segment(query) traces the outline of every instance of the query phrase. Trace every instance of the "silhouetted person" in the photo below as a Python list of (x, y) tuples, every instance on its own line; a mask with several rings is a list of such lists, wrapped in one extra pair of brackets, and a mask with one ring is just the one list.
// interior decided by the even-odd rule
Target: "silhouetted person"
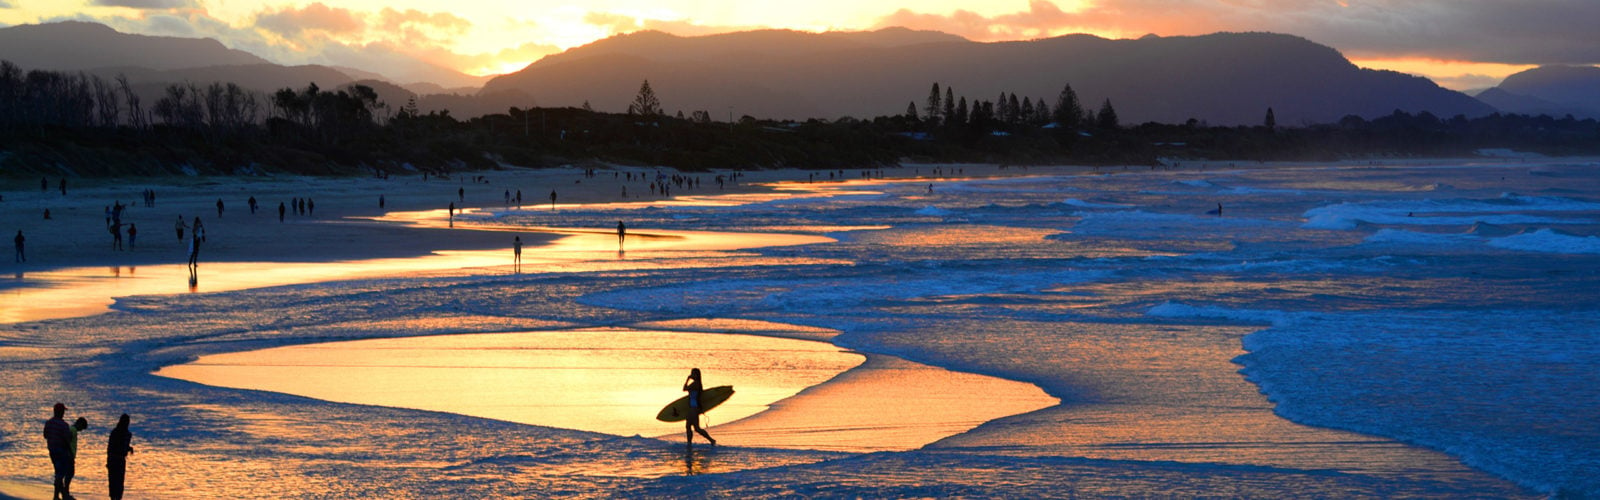
[(14, 238), (15, 256), (15, 262), (21, 263), (26, 261), (24, 248), (25, 246), (25, 238), (22, 231), (18, 230)]
[(552, 209), (554, 211), (557, 198), (557, 194), (555, 190), (552, 190), (549, 197), (552, 205)]
[(683, 390), (689, 392), (689, 406), (688, 415), (685, 421), (687, 445), (692, 447), (693, 435), (697, 432), (705, 438), (710, 444), (715, 445), (716, 441), (700, 426), (699, 419), (702, 409), (702, 399), (703, 387), (700, 370), (693, 367), (684, 385)]
[(73, 433), (70, 425), (65, 422), (64, 417), (67, 408), (61, 403), (56, 403), (53, 408), (53, 415), (45, 424), (43, 428), (43, 434), (54, 470), (53, 491), (52, 500), (63, 499), (71, 499), (68, 479), (73, 472), (72, 455), (71, 449)]
[(455, 211), (455, 202), (450, 202), (448, 209), (448, 213), (449, 227), (453, 227), (453, 219)]
[(619, 246), (619, 251), (623, 246), (625, 238), (625, 234), (626, 228), (623, 221), (619, 220), (617, 224), (617, 231)]
[(114, 222), (108, 226), (108, 230), (113, 237), (113, 244), (112, 248), (115, 250), (123, 250), (122, 243), (121, 222)]
[(520, 272), (520, 267), (522, 260), (522, 252), (523, 244), (520, 239), (520, 236), (516, 236), (514, 239), (513, 254), (514, 252), (514, 269), (516, 272)]
[(223, 214), (224, 210), (224, 202), (220, 197), (216, 202), (217, 213), (219, 218), (221, 218)]
[(129, 415), (122, 414), (113, 430), (109, 434), (106, 452), (107, 456), (106, 466), (108, 474), (109, 497), (113, 500), (119, 500), (123, 497), (126, 469), (127, 456), (134, 453), (131, 443), (132, 434), (129, 429), (130, 421)]
[(307, 198), (306, 203), (307, 208), (305, 213), (309, 216), (314, 216), (314, 210), (315, 206), (314, 199)]
[[(75, 477), (75, 461), (78, 453), (81, 433), (88, 428), (87, 418), (79, 417), (72, 426), (70, 451), (71, 455), (68, 473), (64, 481), (64, 491), (70, 491), (71, 483)], [(63, 497), (69, 500), (73, 500), (72, 495), (68, 494)]]
[(193, 220), (192, 227), (193, 236), (197, 238), (202, 242), (206, 242), (206, 232), (201, 220), (197, 215)]
[(41, 177), (41, 192), (48, 192), (49, 185), (47, 177)]
[(248, 197), (247, 204), (249, 210), (252, 215), (256, 213), (258, 205), (255, 196)]
[(137, 233), (136, 224), (130, 223), (127, 231), (128, 237), (128, 249), (133, 250), (136, 246), (136, 239)]
[(67, 181), (63, 178), (59, 180), (59, 190), (61, 195), (65, 196), (67, 193)]
[(278, 208), (278, 212), (280, 223), (284, 222), (286, 211), (286, 207), (285, 203), (281, 202)]
[(464, 188), (459, 188), (458, 186), (458, 201), (460, 201), (464, 203)]
[(185, 230), (189, 227), (186, 225), (182, 216), (178, 214), (174, 227), (178, 241), (181, 243), (183, 240)]
[(198, 259), (198, 255), (202, 241), (199, 237), (198, 233), (194, 233), (191, 237), (188, 253), (187, 263), (190, 274), (191, 281), (194, 281), (197, 276)]
[(50, 220), (52, 219), (50, 210), (47, 207), (43, 212), (43, 219), (46, 220)]
[(378, 201), (378, 205), (380, 209), (384, 209), (385, 207), (385, 198), (381, 193)]

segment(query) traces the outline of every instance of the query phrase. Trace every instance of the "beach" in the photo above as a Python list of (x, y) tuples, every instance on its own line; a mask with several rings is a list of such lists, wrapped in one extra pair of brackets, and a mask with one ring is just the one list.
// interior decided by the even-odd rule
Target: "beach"
[[(468, 174), (467, 179), (209, 179), (153, 184), (110, 182), (69, 187), (69, 194), (7, 185), (0, 211), (28, 236), (29, 262), (0, 285), (12, 291), (61, 268), (106, 269), (101, 279), (133, 279), (184, 259), (171, 221), (200, 215), (207, 229), (197, 289), (119, 298), (108, 314), (22, 321), (0, 327), (6, 411), (0, 439), (1, 493), (30, 499), (49, 472), (36, 429), (55, 400), (93, 417), (96, 442), (109, 414), (135, 412), (136, 465), (130, 472), (130, 497), (495, 496), (1147, 496), (1525, 496), (1590, 486), (1568, 472), (1595, 458), (1577, 444), (1546, 444), (1549, 436), (1498, 433), (1528, 419), (1513, 408), (1545, 408), (1539, 428), (1566, 433), (1588, 405), (1594, 351), (1581, 340), (1595, 313), (1581, 297), (1592, 293), (1592, 245), (1600, 203), (1583, 185), (1592, 173), (1581, 159), (1525, 165), (1439, 161), (1413, 165), (1197, 165), (1113, 169), (922, 165), (872, 172), (752, 172), (719, 190), (712, 174), (661, 171), (701, 179), (695, 188), (673, 188), (672, 199), (739, 194), (738, 202), (632, 203), (666, 199), (626, 174), (656, 179), (655, 168), (512, 170)], [(670, 425), (657, 434), (616, 435), (457, 414), (448, 406), (328, 403), (293, 391), (237, 390), (153, 375), (157, 370), (214, 355), (365, 339), (404, 339), (482, 333), (525, 335), (531, 350), (550, 334), (595, 328), (802, 339), (862, 354), (869, 360), (775, 403), (772, 410), (727, 425), (718, 445), (686, 451)], [(806, 433), (836, 434), (852, 404), (891, 408), (897, 403), (870, 384), (911, 387), (932, 408), (962, 408), (992, 389), (917, 386), (899, 378), (923, 367), (1037, 388), (1056, 402), (963, 422), (936, 440), (886, 448), (807, 445)], [(156, 207), (130, 207), (123, 217), (141, 227), (138, 250), (111, 251), (101, 208), (115, 200), (136, 204), (143, 188), (157, 191)], [(1437, 397), (1463, 385), (1453, 362), (1516, 392), (1488, 408)], [(1486, 337), (1505, 359), (1440, 343), (1436, 320), (1485, 337), (1504, 324), (1531, 324), (1526, 336)], [(224, 285), (221, 276), (274, 262), (348, 268)], [(1396, 365), (1413, 369), (1393, 393), (1364, 384)], [(278, 201), (314, 198), (317, 212), (277, 219)], [(1517, 381), (1528, 363), (1562, 367), (1529, 386)], [(1572, 393), (1567, 409), (1540, 398), (1550, 386)], [(626, 220), (633, 243), (614, 249), (616, 220)], [(1377, 338), (1358, 335), (1351, 324), (1394, 325)], [(522, 272), (511, 267), (512, 237), (526, 244)], [(97, 491), (98, 473), (81, 465), (86, 493)], [(1536, 343), (1555, 339), (1568, 349), (1554, 358)], [(1318, 353), (1332, 353), (1354, 370), (1322, 365)], [(757, 235), (748, 242), (715, 244), (723, 234)], [(269, 209), (251, 215), (242, 200), (252, 195)], [(402, 260), (399, 268), (361, 267), (381, 258)], [(1540, 461), (1565, 460), (1572, 468), (1530, 468)], [(404, 270), (432, 253), (444, 263)], [(1387, 394), (1408, 402), (1394, 407), (1370, 400)], [(522, 210), (503, 198), (522, 189)], [(440, 217), (452, 201), (467, 214)], [(1469, 273), (1492, 261), (1499, 271)], [(776, 180), (793, 183), (771, 197)], [(1453, 419), (1470, 408), (1472, 423)]]

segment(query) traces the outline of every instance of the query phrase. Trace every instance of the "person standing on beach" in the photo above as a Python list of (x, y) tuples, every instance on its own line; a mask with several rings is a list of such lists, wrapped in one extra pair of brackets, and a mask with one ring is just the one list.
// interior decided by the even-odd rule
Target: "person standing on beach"
[(64, 196), (67, 194), (67, 182), (65, 178), (61, 178), (59, 181), (59, 190), (61, 195)]
[(24, 248), (25, 242), (25, 238), (22, 231), (19, 230), (14, 238), (15, 256), (15, 262), (21, 263), (22, 262), (26, 262)]
[(176, 233), (177, 239), (180, 243), (183, 241), (184, 232), (187, 227), (182, 216), (178, 214), (174, 227)]
[(258, 204), (256, 199), (253, 195), (248, 198), (247, 203), (250, 212), (253, 216), (257, 211)]
[(52, 500), (73, 499), (69, 492), (67, 479), (72, 472), (72, 458), (70, 448), (73, 434), (70, 426), (64, 420), (64, 416), (67, 409), (62, 403), (56, 403), (53, 408), (53, 415), (44, 425), (43, 432), (50, 458), (54, 469), (53, 494)]
[(132, 250), (136, 248), (136, 239), (137, 231), (135, 223), (130, 223), (127, 233), (128, 233), (128, 249)]
[(688, 415), (685, 421), (687, 445), (692, 448), (693, 437), (696, 432), (705, 438), (712, 446), (717, 442), (700, 426), (699, 419), (702, 409), (703, 384), (700, 370), (692, 367), (691, 372), (684, 385), (683, 390), (688, 392), (689, 408)]
[(202, 242), (206, 242), (206, 236), (205, 229), (200, 219), (197, 215), (193, 220), (192, 228), (193, 236), (197, 238)]
[(378, 202), (378, 206), (381, 210), (385, 208), (385, 198), (381, 193)]
[(127, 456), (134, 452), (131, 445), (130, 416), (124, 413), (120, 416), (115, 428), (109, 434), (107, 446), (107, 461), (109, 496), (111, 500), (121, 500), (123, 495), (126, 472)]
[(187, 262), (190, 273), (191, 281), (194, 281), (197, 276), (198, 258), (198, 254), (200, 250), (201, 240), (197, 231), (191, 235)]
[(280, 202), (280, 204), (278, 208), (278, 212), (280, 223), (284, 222), (285, 215), (286, 211), (286, 206), (284, 202)]
[(458, 187), (458, 201), (460, 201), (464, 204), (464, 188)]
[(619, 247), (619, 252), (623, 247), (625, 238), (625, 234), (626, 228), (622, 220), (618, 220), (617, 225), (617, 231)]
[(112, 250), (122, 250), (121, 222), (114, 222), (108, 226), (108, 230), (113, 237), (113, 243)]
[(224, 207), (224, 203), (222, 199), (218, 198), (216, 202), (217, 213), (219, 218), (223, 217)]
[[(63, 483), (63, 487), (64, 491), (70, 491), (71, 482), (75, 477), (75, 461), (78, 453), (81, 433), (89, 427), (85, 417), (78, 417), (71, 428), (69, 452), (70, 451), (69, 465), (66, 477)], [(66, 495), (65, 500), (73, 500), (72, 496)]]
[(552, 209), (554, 211), (557, 198), (557, 194), (555, 190), (552, 190), (549, 197), (552, 205)]
[(522, 249), (523, 245), (520, 239), (520, 236), (515, 236), (514, 239), (513, 254), (514, 252), (514, 271), (520, 273), (520, 268), (522, 260)]

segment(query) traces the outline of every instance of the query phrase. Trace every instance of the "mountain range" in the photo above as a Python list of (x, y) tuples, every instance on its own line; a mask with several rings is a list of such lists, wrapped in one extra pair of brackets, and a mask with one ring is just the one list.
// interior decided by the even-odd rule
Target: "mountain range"
[[(172, 82), (231, 81), (263, 93), (313, 82), (328, 89), (359, 81), (376, 88), (392, 109), (414, 98), (424, 112), (448, 108), (457, 118), (504, 112), (509, 107), (590, 105), (598, 111), (623, 112), (647, 79), (667, 112), (706, 111), (719, 119), (735, 115), (782, 119), (869, 117), (904, 113), (909, 102), (921, 109), (934, 82), (971, 101), (992, 100), (1004, 93), (1054, 103), (1063, 86), (1070, 83), (1088, 110), (1109, 99), (1124, 123), (1201, 121), (1216, 125), (1260, 124), (1269, 106), (1280, 124), (1329, 123), (1351, 114), (1371, 118), (1399, 111), (1475, 116), (1501, 111), (1593, 116), (1600, 107), (1600, 67), (1546, 67), (1516, 75), (1476, 98), (1437, 86), (1425, 78), (1357, 67), (1332, 48), (1287, 34), (1237, 33), (1113, 40), (1081, 34), (1018, 42), (979, 43), (944, 33), (893, 28), (867, 32), (808, 32), (765, 30), (687, 37), (649, 31), (615, 36), (543, 58), (519, 71), (486, 80), (481, 89), (459, 86), (464, 80), (445, 75), (432, 82), (399, 83), (381, 72), (342, 66), (283, 66), (212, 40), (125, 34), (95, 23), (65, 22), (0, 28), (0, 57), (23, 68), (83, 72), (111, 79), (124, 74), (148, 99)], [(407, 74), (444, 75), (415, 61), (391, 69)]]
[(1536, 115), (1543, 114), (1560, 117), (1570, 114), (1577, 118), (1591, 118), (1600, 119), (1600, 67), (1551, 65), (1531, 69), (1508, 76), (1500, 85), (1477, 94), (1479, 99), (1505, 112)]
[(1220, 125), (1259, 124), (1270, 106), (1281, 124), (1327, 123), (1351, 114), (1371, 117), (1399, 110), (1444, 116), (1489, 114), (1495, 109), (1464, 94), (1442, 88), (1423, 78), (1356, 67), (1335, 50), (1295, 36), (1265, 33), (1223, 33), (1190, 37), (1155, 37), (1116, 41), (1083, 34), (1019, 42), (979, 43), (944, 34), (890, 29), (867, 33), (810, 33), (768, 30), (684, 38), (660, 32), (641, 32), (609, 38), (541, 60), (520, 71), (490, 79), (484, 90), (522, 89), (546, 106), (577, 105), (585, 101), (602, 110), (622, 112), (646, 78), (667, 110), (723, 112), (773, 118), (864, 117), (903, 113), (911, 101), (921, 106), (934, 82), (972, 100), (992, 100), (1004, 92), (1053, 102), (1068, 83), (1091, 110), (1108, 98), (1123, 121), (1180, 123), (1192, 118)]

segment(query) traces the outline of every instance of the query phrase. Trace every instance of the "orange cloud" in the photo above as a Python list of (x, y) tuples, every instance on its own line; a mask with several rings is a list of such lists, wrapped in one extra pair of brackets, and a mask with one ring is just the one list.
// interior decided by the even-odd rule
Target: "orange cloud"
[(681, 36), (694, 36), (718, 34), (760, 28), (754, 27), (710, 26), (697, 24), (686, 20), (667, 20), (651, 19), (606, 12), (590, 12), (584, 16), (584, 23), (604, 28), (613, 34), (620, 34), (648, 30), (660, 31)]
[(435, 46), (444, 44), (447, 40), (433, 35), (437, 33), (446, 37), (463, 33), (473, 25), (466, 19), (444, 12), (427, 13), (412, 9), (401, 11), (386, 7), (378, 14), (380, 31), (409, 44), (420, 44)]
[(256, 17), (256, 27), (287, 37), (315, 31), (332, 34), (357, 34), (365, 30), (367, 24), (349, 9), (331, 7), (317, 1), (300, 9), (286, 8), (275, 11), (266, 11)]

